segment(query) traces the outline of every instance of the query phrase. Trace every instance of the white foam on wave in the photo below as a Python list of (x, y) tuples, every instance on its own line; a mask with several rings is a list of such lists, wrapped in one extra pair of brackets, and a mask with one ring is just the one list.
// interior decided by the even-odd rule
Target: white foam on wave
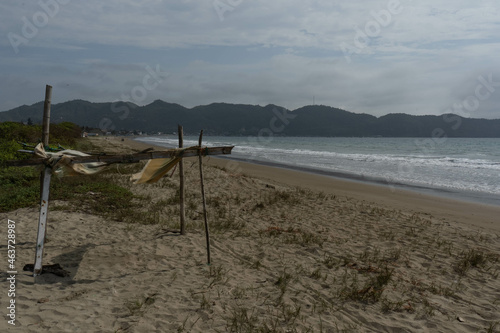
[(266, 154), (269, 156), (275, 155), (280, 156), (289, 156), (291, 160), (306, 155), (309, 159), (313, 157), (323, 160), (331, 159), (332, 162), (342, 159), (354, 161), (376, 163), (399, 164), (406, 164), (442, 167), (456, 167), (474, 169), (483, 169), (500, 170), (500, 162), (483, 159), (475, 159), (456, 157), (447, 157), (416, 155), (408, 155), (404, 156), (400, 155), (374, 154), (362, 154), (354, 153), (350, 154), (324, 151), (320, 151), (296, 149), (287, 149), (260, 147), (237, 146), (234, 152), (245, 153)]
[[(283, 139), (279, 142), (272, 142), (267, 146), (259, 144), (257, 140), (241, 138), (225, 137), (207, 137), (204, 143), (210, 146), (219, 145), (235, 145), (233, 152), (234, 156), (246, 159), (314, 169), (354, 175), (385, 180), (389, 183), (399, 183), (427, 187), (435, 187), (454, 190), (481, 192), (500, 195), (500, 182), (498, 178), (500, 167), (500, 160), (493, 155), (469, 153), (456, 156), (427, 155), (414, 151), (406, 153), (401, 149), (392, 153), (388, 153), (386, 147), (374, 148), (372, 153), (366, 153), (366, 147), (353, 147), (353, 152), (337, 151), (332, 151), (335, 147), (324, 145), (320, 147), (316, 145), (299, 142), (301, 148), (287, 148), (297, 144), (296, 138), (290, 138), (290, 142)], [(177, 146), (178, 142), (177, 138), (153, 137), (144, 137), (137, 140), (155, 143), (160, 145)], [(197, 140), (185, 139), (185, 146), (197, 145)]]

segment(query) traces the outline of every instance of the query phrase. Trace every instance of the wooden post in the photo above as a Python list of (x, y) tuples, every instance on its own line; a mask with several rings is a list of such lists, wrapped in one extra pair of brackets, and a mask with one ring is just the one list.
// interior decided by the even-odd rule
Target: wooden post
[(49, 144), (49, 136), (50, 118), (51, 100), (52, 90), (52, 86), (46, 84), (45, 100), (44, 104), (43, 125), (42, 141), (44, 146), (48, 146)]
[(201, 150), (202, 144), (202, 140), (203, 130), (201, 130), (199, 140), (199, 167), (200, 171), (201, 189), (202, 198), (203, 206), (203, 211), (205, 227), (206, 238), (207, 254), (207, 264), (209, 265), (211, 264), (210, 247), (210, 238), (208, 222), (206, 203), (205, 192), (204, 188), (203, 165), (202, 148)]
[[(41, 174), (41, 189), (40, 210), (36, 248), (35, 261), (33, 275), (36, 276), (41, 274), (43, 265), (42, 266), (44, 244), (46, 237), (46, 230), (48, 210), (51, 175), (52, 171), (50, 167), (46, 166)], [(46, 89), (45, 98), (43, 119), (42, 140), (44, 147), (48, 147), (49, 143), (50, 111), (51, 102), (52, 88), (50, 85), (46, 85)]]
[(43, 176), (42, 191), (40, 205), (40, 212), (37, 237), (36, 248), (35, 260), (33, 276), (41, 275), (42, 270), (42, 265), (44, 244), (45, 240), (48, 210), (49, 202), (49, 193), (51, 177), (51, 171), (52, 171), (50, 167), (45, 167), (44, 171), (42, 172)]
[[(51, 100), (52, 90), (52, 86), (46, 84), (45, 98), (43, 114), (42, 125), (42, 143), (45, 149), (49, 144), (49, 138), (50, 118)], [(40, 196), (42, 196), (43, 188), (44, 173), (42, 170), (40, 178)]]
[[(185, 189), (184, 174), (183, 159), (181, 159), (179, 163), (180, 190), (180, 234), (185, 236)], [(180, 125), (178, 125), (179, 147), (179, 148), (183, 148), (183, 127)]]

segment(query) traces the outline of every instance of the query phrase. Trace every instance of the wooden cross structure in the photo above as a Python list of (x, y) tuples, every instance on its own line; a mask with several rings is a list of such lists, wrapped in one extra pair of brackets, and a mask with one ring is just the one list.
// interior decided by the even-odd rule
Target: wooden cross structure
[[(75, 156), (71, 158), (70, 164), (76, 164), (98, 162), (103, 162), (107, 164), (120, 163), (133, 163), (145, 160), (164, 158), (181, 158), (180, 163), (180, 186), (181, 190), (180, 201), (181, 210), (180, 214), (180, 234), (185, 235), (184, 190), (184, 172), (182, 166), (182, 159), (188, 157), (199, 156), (199, 160), (202, 196), (204, 213), (207, 250), (207, 263), (211, 264), (210, 251), (210, 243), (203, 178), (202, 157), (208, 155), (215, 155), (230, 154), (234, 146), (214, 147), (201, 147), (203, 130), (201, 131), (198, 146), (181, 150), (177, 149), (172, 149), (161, 151), (145, 151), (133, 154), (113, 155), (103, 154), (87, 156)], [(40, 211), (36, 247), (35, 261), (33, 273), (34, 277), (41, 274), (43, 266), (42, 263), (47, 221), (49, 198), (50, 184), (52, 172), (52, 168), (48, 163), (49, 158), (34, 158), (23, 160), (9, 161), (5, 162), (7, 166), (32, 166), (45, 164), (45, 167), (41, 174), (41, 188)], [(47, 84), (44, 107), (43, 130), (42, 142), (44, 146), (48, 147), (51, 95), (52, 87)], [(182, 126), (179, 125), (179, 147), (182, 148), (183, 140), (183, 133)]]

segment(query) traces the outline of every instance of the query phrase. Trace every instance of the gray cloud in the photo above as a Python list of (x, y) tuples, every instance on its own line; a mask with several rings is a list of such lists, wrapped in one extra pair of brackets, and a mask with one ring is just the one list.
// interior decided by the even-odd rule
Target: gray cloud
[[(38, 2), (0, 4), (3, 15), (0, 27), (3, 36), (0, 40), (0, 111), (42, 100), (45, 83), (54, 85), (54, 103), (76, 98), (94, 101), (114, 101), (142, 84), (147, 67), (159, 66), (170, 75), (136, 104), (146, 104), (158, 98), (188, 106), (218, 102), (258, 104), (278, 104), (293, 109), (312, 103), (313, 95), (317, 103), (380, 116), (393, 111), (417, 114), (440, 114), (451, 105), (473, 93), (477, 76), (493, 74), (496, 81), (500, 81), (500, 73), (493, 73), (499, 67), (498, 6), (494, 1), (401, 0), (396, 14), (387, 15), (390, 1), (365, 1), (334, 3), (330, 1), (264, 0), (221, 1), (231, 7), (220, 16), (212, 1), (95, 1), (42, 0), (46, 3), (60, 2), (58, 11), (15, 53), (8, 37), (10, 32), (23, 37), (23, 17), (33, 23), (34, 15), (43, 11)], [(500, 87), (470, 116), (500, 119), (498, 104), (500, 97)], [(342, 45), (356, 48), (347, 61)]]

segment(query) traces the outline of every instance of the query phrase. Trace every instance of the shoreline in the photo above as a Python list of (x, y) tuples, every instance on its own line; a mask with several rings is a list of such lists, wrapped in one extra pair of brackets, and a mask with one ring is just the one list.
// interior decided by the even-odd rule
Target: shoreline
[[(451, 188), (428, 185), (423, 185), (393, 181), (393, 179), (387, 179), (379, 177), (333, 170), (319, 169), (307, 166), (302, 166), (277, 162), (273, 161), (260, 160), (252, 158), (248, 158), (239, 153), (235, 153), (227, 156), (217, 156), (216, 158), (228, 159), (243, 162), (292, 170), (330, 177), (342, 180), (347, 180), (386, 187), (391, 189), (394, 188), (416, 192), (433, 196), (466, 202), (500, 207), (500, 196), (491, 193), (468, 189)], [(159, 148), (176, 148), (176, 145), (157, 145), (153, 142), (151, 144)], [(135, 139), (141, 140), (142, 137), (138, 136)], [(147, 141), (139, 141), (144, 143)]]
[(340, 172), (317, 169), (306, 167), (283, 164), (272, 162), (244, 159), (238, 157), (226, 156), (215, 157), (225, 159), (253, 164), (279, 168), (323, 176), (341, 180), (345, 180), (364, 184), (380, 186), (390, 190), (394, 189), (405, 190), (420, 193), (437, 197), (450, 199), (468, 203), (474, 203), (489, 206), (500, 207), (500, 198), (489, 193), (468, 191), (452, 190), (451, 189), (427, 187), (419, 185), (394, 182), (389, 182), (381, 178), (369, 177), (363, 175), (359, 175)]
[[(500, 216), (500, 206), (465, 201), (443, 195), (432, 195), (423, 191), (413, 190), (396, 186), (393, 190), (388, 186), (352, 179), (346, 179), (312, 172), (295, 170), (286, 167), (247, 162), (231, 158), (215, 157), (210, 159), (206, 163), (226, 168), (229, 162), (237, 163), (242, 173), (257, 178), (277, 181), (284, 184), (305, 188), (316, 191), (320, 191), (330, 194), (346, 196), (359, 200), (371, 202), (389, 208), (407, 210), (417, 213), (429, 214), (446, 220), (452, 223), (459, 223), (463, 225), (488, 229), (500, 234), (500, 224), (498, 216)], [(161, 150), (167, 148), (153, 144), (135, 140), (135, 138), (125, 137), (128, 145), (135, 149), (143, 150), (150, 147), (154, 147)]]

